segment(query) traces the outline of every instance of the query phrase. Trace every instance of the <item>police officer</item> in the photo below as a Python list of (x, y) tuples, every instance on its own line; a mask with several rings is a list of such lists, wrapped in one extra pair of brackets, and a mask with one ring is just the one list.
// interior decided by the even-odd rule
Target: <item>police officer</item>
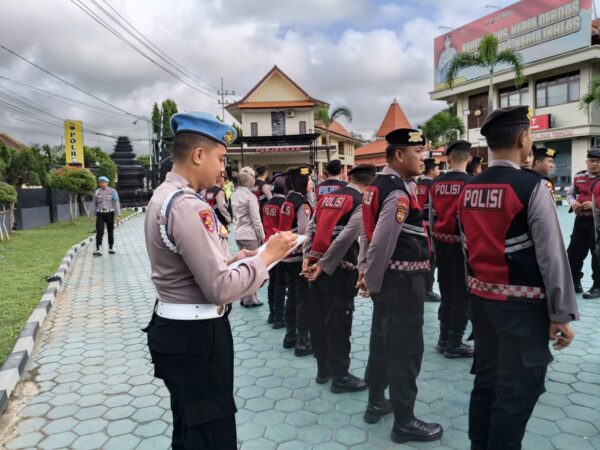
[[(430, 237), (431, 235), (429, 222), (430, 198), (430, 189), (434, 179), (440, 175), (439, 162), (433, 158), (428, 158), (424, 160), (425, 167), (423, 175), (417, 183), (417, 198), (420, 206), (423, 210), (425, 224), (428, 228)], [(426, 294), (425, 301), (438, 302), (442, 299), (437, 293), (433, 292), (433, 286), (435, 279), (434, 275), (436, 264), (436, 258), (432, 248), (430, 263), (430, 270), (426, 276)]]
[(473, 357), (473, 348), (461, 342), (467, 322), (467, 290), (465, 280), (465, 263), (460, 238), (460, 230), (457, 222), (458, 200), (464, 184), (472, 177), (466, 173), (467, 164), (470, 160), (470, 152), (471, 144), (463, 140), (458, 140), (451, 143), (445, 148), (450, 170), (433, 181), (430, 194), (431, 199), (430, 220), (431, 232), (438, 261), (438, 269), (439, 283), (442, 299), (438, 312), (438, 318), (440, 322), (440, 334), (436, 349), (447, 358)]
[(468, 266), (469, 297), (475, 342), (475, 357), (472, 371), (475, 376), (469, 411), (469, 435), (473, 450), (520, 450), (526, 426), (539, 396), (544, 392), (544, 380), (548, 364), (553, 360), (547, 340), (555, 340), (554, 349), (564, 349), (574, 337), (569, 322), (578, 318), (575, 294), (555, 206), (543, 179), (535, 172), (520, 170), (520, 163), (530, 151), (532, 138), (529, 126), (528, 106), (498, 108), (488, 116), (481, 129), (493, 154), (493, 160), (486, 171), (466, 183), (459, 201), (459, 217), (464, 235)]
[(587, 153), (587, 170), (577, 173), (572, 184), (567, 191), (567, 200), (572, 210), (576, 215), (573, 230), (567, 252), (575, 286), (575, 293), (583, 293), (581, 283), (583, 263), (589, 251), (591, 252), (591, 261), (593, 285), (591, 289), (584, 293), (583, 297), (589, 299), (600, 297), (600, 269), (598, 258), (594, 253), (595, 241), (592, 207), (592, 196), (591, 187), (600, 173), (600, 148), (592, 148)]
[(101, 249), (104, 232), (104, 226), (106, 226), (108, 236), (109, 254), (115, 254), (114, 245), (114, 233), (115, 217), (116, 215), (117, 224), (121, 217), (121, 211), (118, 193), (115, 189), (108, 186), (109, 180), (106, 176), (98, 177), (99, 188), (94, 192), (90, 208), (91, 221), (96, 223), (96, 251), (92, 254), (97, 257), (102, 255)]
[(481, 156), (473, 155), (472, 158), (471, 162), (467, 165), (467, 173), (470, 175), (474, 176), (480, 174), (482, 170), (481, 169), (481, 164), (482, 158)]
[(264, 165), (256, 167), (255, 172), (256, 177), (254, 186), (251, 189), (252, 193), (256, 196), (259, 201), (260, 210), (262, 215), (262, 208), (267, 200), (271, 199), (272, 195), (271, 188), (266, 181), (269, 175), (268, 167)]
[(359, 249), (358, 239), (362, 230), (362, 193), (376, 176), (376, 167), (372, 165), (358, 165), (349, 171), (350, 181), (348, 185), (332, 192), (322, 194), (319, 201), (307, 232), (308, 239), (304, 242), (304, 259), (303, 272), (309, 281), (309, 288), (311, 304), (311, 340), (318, 367), (316, 382), (324, 385), (333, 377), (331, 391), (335, 393), (361, 391), (367, 389), (366, 383), (349, 372), (351, 343), (350, 339), (358, 273), (357, 268)]
[(427, 235), (423, 222), (423, 213), (416, 198), (416, 186), (412, 178), (421, 174), (423, 170), (424, 139), (421, 131), (412, 129), (397, 129), (387, 135), (386, 166), (364, 193), (363, 200), (363, 221), (367, 247), (362, 249), (361, 268), (367, 268), (359, 279), (359, 286), (366, 294), (370, 293), (373, 301), (373, 314), (369, 354), (365, 380), (369, 387), (369, 402), (364, 418), (367, 423), (376, 423), (381, 416), (389, 412), (384, 396), (385, 386), (390, 385), (390, 400), (394, 414), (394, 423), (390, 438), (396, 443), (410, 441), (429, 441), (439, 439), (443, 431), (441, 425), (424, 422), (414, 417), (414, 406), (417, 394), (416, 379), (420, 371), (423, 353), (423, 324), (425, 288), (425, 275), (429, 268), (430, 255)]
[(553, 149), (534, 145), (533, 148), (534, 157), (532, 170), (540, 175), (546, 181), (546, 185), (552, 194), (553, 199), (555, 199), (555, 193), (553, 181), (550, 176), (554, 168), (554, 161), (556, 150)]
[(224, 184), (224, 179), (221, 173), (217, 178), (215, 185), (207, 189), (206, 188), (205, 199), (207, 202), (215, 212), (220, 223), (229, 228), (232, 221), (230, 210), (229, 211), (230, 206), (226, 198), (225, 193), (223, 188)]
[[(304, 356), (312, 354), (312, 348), (310, 338), (310, 305), (307, 279), (301, 276), (303, 255), (301, 246), (284, 259), (282, 266), (286, 276), (287, 298), (285, 309), (286, 334), (283, 343), (284, 348), (295, 348), (295, 356)], [(288, 192), (285, 200), (282, 205), (280, 213), (279, 230), (286, 231), (290, 230), (295, 233), (305, 234), (312, 214), (312, 209), (307, 197), (307, 191), (311, 169), (307, 166), (301, 166), (287, 170), (285, 180)]]
[[(286, 289), (286, 277), (281, 263), (269, 270), (268, 298), (269, 312), (267, 323), (272, 324), (273, 329), (280, 329), (285, 327), (284, 312)], [(267, 201), (262, 209), (262, 218), (266, 241), (279, 230), (280, 211), (287, 193), (285, 186), (285, 175), (280, 173), (274, 176), (272, 180), (273, 192), (272, 198)]]
[(316, 200), (319, 201), (320, 197), (326, 194), (345, 187), (347, 183), (341, 179), (340, 175), (342, 170), (342, 166), (341, 161), (336, 159), (328, 162), (325, 168), (326, 179), (320, 183), (318, 185), (315, 192), (316, 194)]
[(237, 268), (229, 269), (228, 264), (252, 253), (243, 250), (231, 260), (227, 250), (226, 230), (218, 221), (212, 208), (196, 193), (203, 188), (210, 188), (223, 168), (227, 145), (234, 141), (236, 134), (234, 129), (206, 113), (191, 112), (176, 114), (170, 119), (174, 134), (173, 149), (174, 164), (164, 183), (157, 188), (148, 206), (145, 222), (146, 244), (150, 259), (152, 277), (158, 296), (152, 320), (146, 329), (155, 376), (163, 380), (170, 394), (173, 417), (172, 449), (186, 449), (237, 450), (235, 420), (236, 408), (233, 395), (233, 344), (228, 315), (231, 303), (248, 293), (256, 292), (268, 277), (267, 266), (283, 257), (294, 245), (297, 237), (291, 233), (282, 233), (271, 238), (264, 252), (250, 259)]

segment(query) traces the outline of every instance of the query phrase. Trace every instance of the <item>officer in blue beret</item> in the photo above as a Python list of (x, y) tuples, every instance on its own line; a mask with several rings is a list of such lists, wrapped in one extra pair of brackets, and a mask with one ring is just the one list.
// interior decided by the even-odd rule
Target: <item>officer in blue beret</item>
[(114, 245), (114, 232), (115, 216), (118, 223), (121, 216), (121, 210), (118, 192), (113, 188), (109, 187), (109, 179), (105, 176), (100, 176), (98, 179), (99, 188), (94, 192), (90, 209), (90, 215), (92, 220), (96, 226), (96, 251), (92, 254), (95, 256), (102, 256), (102, 250), (101, 252), (105, 225), (107, 230), (109, 247), (109, 254), (115, 254)]
[[(173, 168), (155, 192), (148, 205), (145, 223), (145, 236), (157, 298), (153, 316), (147, 328), (149, 348), (157, 378), (162, 378), (170, 393), (173, 418), (172, 449), (237, 449), (235, 422), (236, 408), (233, 395), (233, 343), (228, 316), (232, 302), (257, 291), (268, 278), (267, 267), (284, 257), (295, 244), (297, 236), (290, 232), (273, 235), (261, 255), (244, 250), (232, 258), (227, 251), (227, 229), (218, 219), (210, 205), (197, 192), (209, 188), (223, 171), (227, 148), (236, 138), (236, 130), (206, 113), (193, 112), (176, 114), (170, 119), (173, 133)], [(228, 268), (231, 263), (248, 256), (247, 260), (235, 268)]]

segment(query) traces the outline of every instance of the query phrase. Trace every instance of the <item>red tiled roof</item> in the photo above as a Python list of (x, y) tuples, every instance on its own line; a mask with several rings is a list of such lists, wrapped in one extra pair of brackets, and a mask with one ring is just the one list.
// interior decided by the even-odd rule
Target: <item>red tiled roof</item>
[(390, 132), (396, 129), (401, 128), (412, 128), (409, 122), (404, 113), (399, 105), (395, 99), (390, 106), (385, 116), (377, 133), (377, 137), (384, 137)]
[(14, 149), (23, 149), (27, 148), (27, 146), (21, 142), (10, 136), (6, 134), (2, 133), (0, 133), (0, 142), (2, 142), (6, 147)]
[(314, 106), (314, 101), (272, 101), (270, 102), (248, 102), (240, 103), (239, 106), (240, 109), (261, 109), (265, 108), (269, 109), (274, 108), (295, 108), (310, 107)]
[(379, 139), (363, 146), (355, 150), (355, 160), (361, 160), (365, 157), (372, 155), (380, 154), (385, 155), (385, 150), (388, 145), (386, 139)]
[[(340, 123), (334, 120), (329, 124), (329, 131), (334, 134), (361, 142), (361, 139), (355, 137)], [(325, 127), (321, 125), (315, 125), (315, 128), (325, 131)]]

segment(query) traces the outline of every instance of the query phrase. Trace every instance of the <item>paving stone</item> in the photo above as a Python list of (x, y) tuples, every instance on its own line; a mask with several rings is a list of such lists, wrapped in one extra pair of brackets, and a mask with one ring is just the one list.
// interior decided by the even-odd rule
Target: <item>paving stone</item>
[(77, 424), (73, 430), (73, 431), (79, 435), (93, 434), (103, 430), (106, 428), (109, 422), (101, 418), (94, 418), (96, 419), (91, 419), (83, 421)]
[(50, 435), (73, 430), (73, 427), (79, 423), (72, 417), (64, 417), (59, 419), (48, 422), (41, 430), (46, 434)]
[(74, 441), (71, 447), (74, 450), (86, 450), (99, 449), (104, 448), (103, 446), (109, 438), (105, 434), (99, 433), (94, 433), (81, 436)]
[(77, 437), (74, 433), (70, 432), (61, 432), (63, 433), (54, 434), (49, 436), (37, 444), (39, 448), (43, 450), (47, 450), (64, 449), (68, 447)]
[(44, 437), (44, 435), (36, 431), (23, 434), (17, 437), (11, 441), (6, 445), (6, 448), (11, 450), (14, 449), (23, 449), (33, 447), (37, 445)]

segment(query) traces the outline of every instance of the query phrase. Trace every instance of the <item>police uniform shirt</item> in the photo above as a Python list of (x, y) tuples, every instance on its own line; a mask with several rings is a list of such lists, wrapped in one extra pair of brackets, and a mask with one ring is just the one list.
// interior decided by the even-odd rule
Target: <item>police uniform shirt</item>
[[(361, 241), (361, 248), (359, 269), (365, 271), (365, 282), (368, 289), (371, 293), (380, 293), (383, 282), (384, 276), (390, 264), (391, 258), (394, 252), (398, 238), (402, 229), (402, 223), (397, 221), (397, 206), (402, 199), (410, 201), (409, 197), (404, 191), (396, 189), (386, 198), (381, 208), (374, 232), (370, 243), (363, 234)], [(408, 190), (415, 196), (416, 184), (413, 179), (404, 181)], [(401, 178), (400, 174), (387, 165), (381, 172), (384, 175), (394, 175)]]
[[(352, 213), (348, 222), (340, 233), (333, 241), (328, 249), (323, 256), (316, 264), (327, 274), (331, 275), (337, 270), (352, 244), (358, 239), (363, 229), (362, 216), (362, 208), (360, 204)], [(307, 234), (308, 238), (303, 245), (304, 254), (307, 255), (312, 245), (312, 239), (316, 230), (316, 226), (315, 221), (316, 215), (314, 213), (307, 230)], [(360, 192), (360, 190), (356, 184), (350, 183), (346, 186)]]
[[(540, 179), (539, 185), (535, 189), (530, 198), (527, 220), (535, 247), (536, 257), (544, 284), (549, 317), (552, 322), (565, 323), (579, 318), (573, 282), (555, 204), (544, 180)], [(519, 165), (509, 160), (493, 160), (489, 167), (500, 166), (513, 167), (520, 170)]]
[[(312, 212), (309, 206), (305, 204), (301, 205), (296, 212), (297, 229), (296, 233), (300, 235), (306, 235), (311, 218), (311, 214)], [(302, 261), (303, 256), (299, 255), (295, 256), (295, 252), (292, 252), (290, 255), (282, 260), (284, 262), (295, 262)]]
[(216, 206), (219, 212), (223, 217), (227, 223), (226, 225), (231, 223), (232, 219), (227, 206), (224, 189), (222, 189), (217, 193), (216, 200)]
[[(268, 271), (261, 258), (253, 258), (232, 271), (227, 268), (229, 256), (225, 231), (219, 226), (212, 208), (204, 201), (195, 196), (188, 181), (180, 175), (170, 171), (166, 176), (165, 182), (158, 187), (148, 205), (145, 223), (146, 244), (151, 264), (151, 276), (160, 300), (167, 303), (210, 304), (220, 305), (230, 303), (251, 292), (256, 292), (268, 277)], [(174, 242), (178, 254), (169, 250), (162, 238), (159, 226), (163, 204), (170, 194), (180, 189), (188, 191), (175, 199), (170, 210), (167, 228)]]
[(262, 193), (265, 197), (266, 200), (270, 200), (272, 197), (273, 196), (272, 191), (272, 186), (268, 184), (265, 182), (262, 187)]
[[(578, 196), (578, 195), (575, 190), (575, 183), (574, 183), (568, 187), (566, 194), (567, 198), (567, 203), (571, 206), (579, 200), (577, 200)], [(586, 171), (582, 172), (587, 175), (590, 179), (594, 180), (597, 176), (598, 175), (593, 175), (588, 171)]]
[(90, 213), (95, 215), (103, 210), (110, 210), (114, 211), (117, 216), (121, 216), (120, 200), (117, 192), (114, 188), (107, 187), (106, 189), (98, 188), (93, 195), (90, 209)]

